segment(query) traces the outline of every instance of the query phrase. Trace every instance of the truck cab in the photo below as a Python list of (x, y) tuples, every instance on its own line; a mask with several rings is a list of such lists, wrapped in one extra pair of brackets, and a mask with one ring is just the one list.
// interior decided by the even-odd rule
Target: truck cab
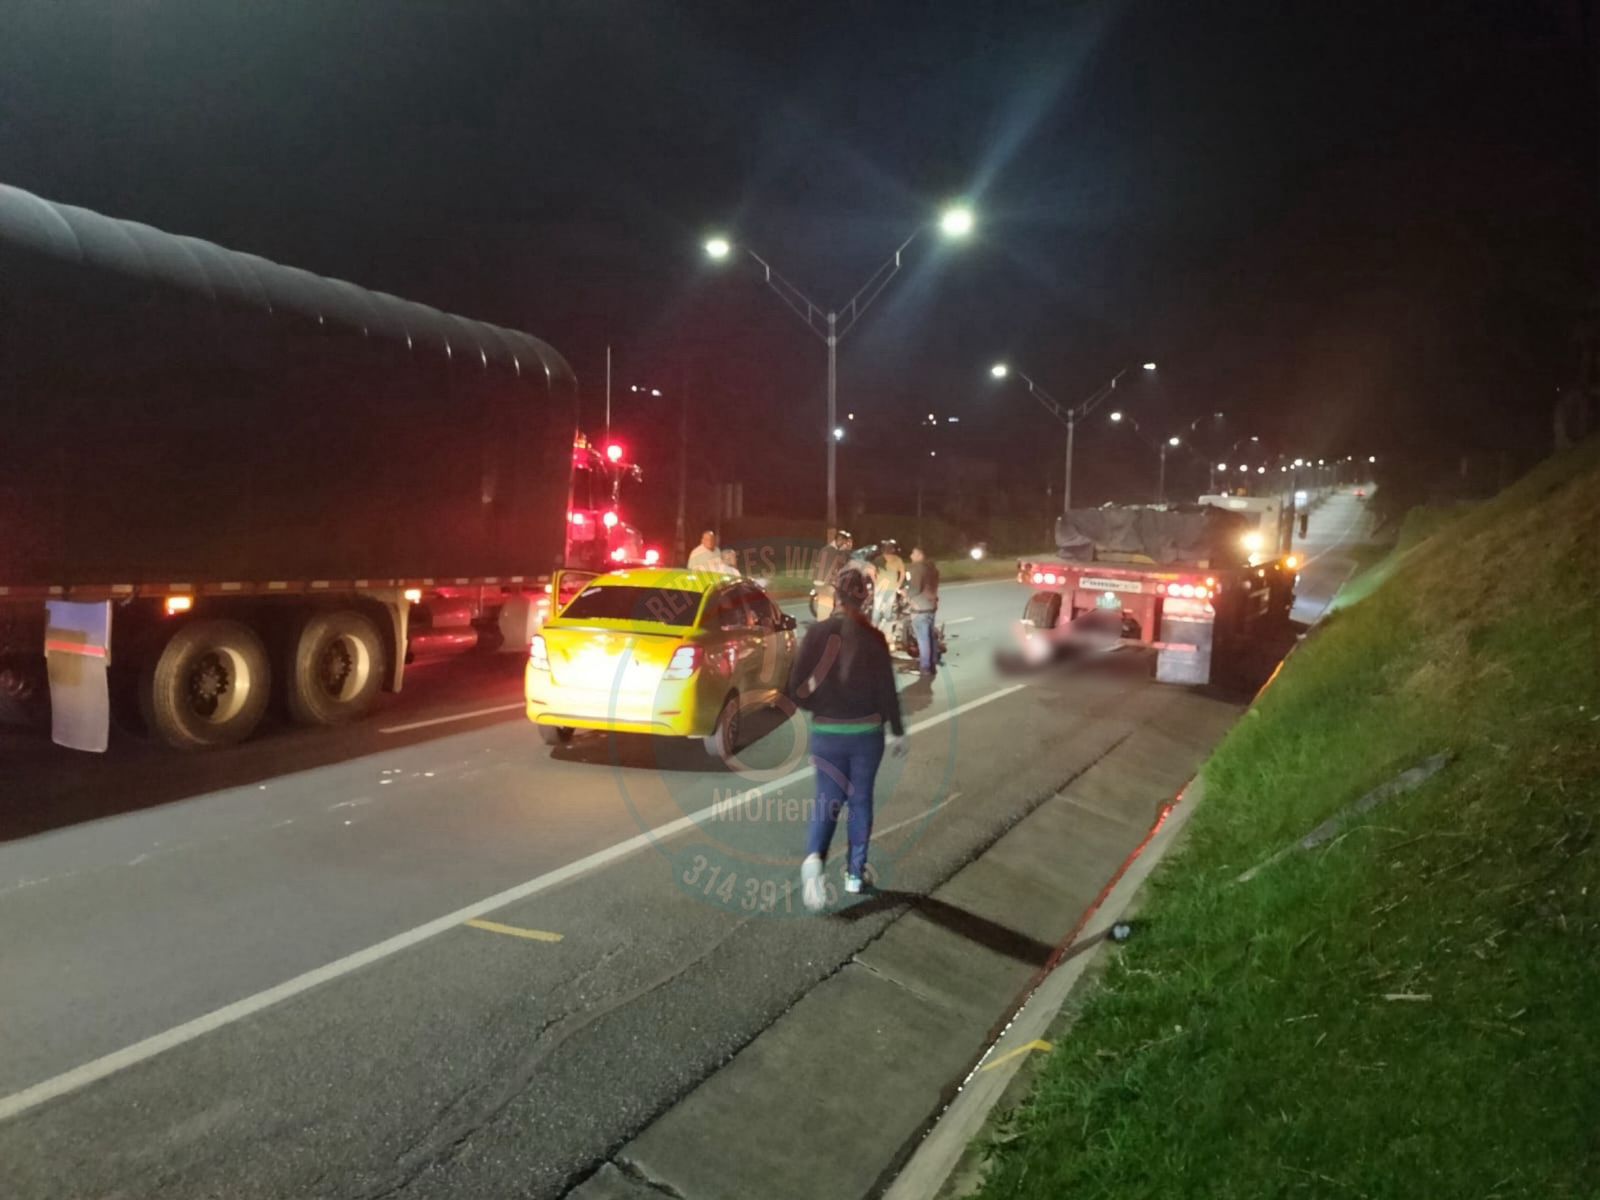
[(1245, 548), (1252, 566), (1278, 561), (1291, 554), (1296, 507), (1294, 499), (1285, 500), (1282, 496), (1226, 495), (1201, 495), (1199, 502), (1236, 514), (1244, 519), (1248, 527), (1243, 535)]
[(631, 564), (654, 565), (660, 554), (647, 549), (638, 528), (627, 520), (623, 510), (623, 482), (642, 480), (641, 467), (627, 459), (624, 447), (617, 441), (608, 442), (602, 450), (580, 432), (574, 440), (571, 493), (568, 508), (565, 566), (600, 572)]

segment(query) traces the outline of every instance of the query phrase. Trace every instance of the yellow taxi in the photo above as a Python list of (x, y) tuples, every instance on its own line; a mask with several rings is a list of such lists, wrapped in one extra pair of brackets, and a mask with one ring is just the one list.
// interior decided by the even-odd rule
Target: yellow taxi
[(796, 623), (752, 580), (721, 574), (662, 568), (622, 569), (589, 581), (531, 640), (525, 675), (526, 712), (545, 742), (554, 746), (569, 741), (577, 729), (704, 738), (707, 752), (727, 760), (739, 749), (742, 714), (750, 708), (774, 704), (782, 694), (796, 650)]

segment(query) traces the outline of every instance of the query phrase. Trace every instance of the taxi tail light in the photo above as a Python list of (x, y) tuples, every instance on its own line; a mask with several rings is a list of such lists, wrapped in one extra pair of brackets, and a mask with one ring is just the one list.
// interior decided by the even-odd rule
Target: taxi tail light
[(700, 647), (695, 645), (682, 645), (677, 648), (663, 673), (663, 680), (688, 679), (700, 667), (702, 655)]
[(535, 669), (549, 672), (550, 666), (545, 639), (541, 634), (536, 634), (531, 637), (529, 652), (529, 666)]

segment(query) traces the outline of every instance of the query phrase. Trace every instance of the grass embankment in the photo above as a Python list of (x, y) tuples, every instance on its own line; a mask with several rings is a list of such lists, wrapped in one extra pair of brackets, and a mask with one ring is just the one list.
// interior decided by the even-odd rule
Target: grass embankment
[[(1233, 730), (1205, 769), (1208, 794), (1181, 848), (1153, 878), (1139, 935), (1117, 954), (1074, 1030), (1058, 1045), (994, 1155), (984, 1197), (1366, 1196), (1415, 1198), (1600, 1196), (1600, 569), (1600, 443), (1551, 461), (1493, 501), (1461, 513), (1393, 557), (1366, 598), (1340, 611), (1295, 655), (1259, 706)], [(1384, 781), (1440, 750), (1455, 758), (1427, 784), (1376, 809), (1321, 849), (1293, 853), (1242, 885), (1235, 878)]]

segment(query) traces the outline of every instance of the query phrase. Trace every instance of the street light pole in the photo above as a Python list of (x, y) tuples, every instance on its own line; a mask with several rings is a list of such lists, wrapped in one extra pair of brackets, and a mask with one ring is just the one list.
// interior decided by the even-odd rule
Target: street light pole
[[(827, 448), (827, 527), (838, 528), (837, 495), (837, 349), (839, 343), (901, 268), (902, 255), (926, 228), (920, 224), (839, 310), (824, 310), (783, 276), (749, 246), (739, 246), (762, 268), (764, 280), (772, 291), (825, 342), (828, 352), (827, 375), (827, 421), (825, 437)], [(946, 209), (937, 222), (942, 233), (949, 239), (963, 238), (971, 232), (975, 221), (970, 210), (958, 204)], [(726, 259), (735, 249), (735, 244), (724, 236), (713, 236), (704, 243), (705, 253), (714, 260)]]
[(1073, 467), (1075, 448), (1075, 431), (1076, 417), (1074, 411), (1068, 410), (1063, 497), (1063, 512), (1070, 511), (1071, 505)]
[(837, 426), (837, 347), (838, 343), (837, 314), (831, 311), (827, 315), (827, 346), (828, 352), (827, 375), (827, 422), (826, 431), (827, 459), (826, 501), (827, 515), (826, 526), (830, 529), (837, 529), (839, 525), (837, 511), (837, 453), (838, 439), (835, 433)]
[[(1076, 406), (1064, 406), (1023, 371), (1015, 371), (1005, 363), (995, 363), (990, 372), (995, 379), (1003, 379), (1013, 373), (1024, 382), (1030, 393), (1067, 429), (1062, 504), (1062, 512), (1070, 511), (1071, 504), (1075, 445), (1075, 428), (1078, 420), (1091, 414), (1116, 388), (1126, 369), (1120, 370), (1105, 384)], [(1154, 364), (1146, 364), (1146, 370), (1154, 370)]]

